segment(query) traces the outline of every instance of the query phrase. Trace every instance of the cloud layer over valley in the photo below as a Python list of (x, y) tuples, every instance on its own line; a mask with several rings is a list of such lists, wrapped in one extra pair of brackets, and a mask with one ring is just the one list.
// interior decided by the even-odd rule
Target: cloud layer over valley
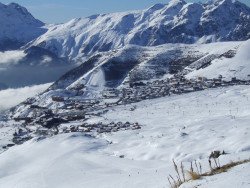
[(20, 88), (16, 89), (9, 89), (0, 91), (0, 112), (8, 109), (18, 104), (28, 98), (34, 96), (39, 93), (42, 92), (47, 89), (50, 85), (51, 84), (41, 84), (43, 85), (38, 85), (27, 87)]

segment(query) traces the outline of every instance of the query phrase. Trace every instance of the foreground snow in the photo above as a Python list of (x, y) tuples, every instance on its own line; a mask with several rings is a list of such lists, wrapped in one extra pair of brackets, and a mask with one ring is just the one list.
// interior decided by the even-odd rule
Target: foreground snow
[[(0, 187), (18, 187), (23, 188), (34, 187), (38, 188), (61, 187), (72, 187), (105, 188), (134, 187), (155, 188), (169, 187), (167, 180), (168, 174), (174, 174), (172, 159), (175, 159), (179, 164), (182, 160), (185, 166), (189, 166), (191, 161), (197, 160), (202, 163), (204, 171), (208, 170), (207, 157), (212, 150), (224, 150), (229, 154), (221, 157), (220, 162), (224, 164), (232, 160), (248, 159), (250, 155), (250, 138), (249, 134), (250, 108), (250, 86), (235, 86), (233, 87), (207, 90), (188, 94), (145, 101), (131, 105), (115, 107), (110, 108), (108, 112), (101, 117), (88, 120), (92, 122), (119, 121), (138, 122), (143, 125), (142, 129), (134, 131), (130, 130), (107, 134), (100, 134), (95, 138), (86, 136), (80, 133), (59, 135), (42, 140), (33, 139), (19, 146), (14, 146), (0, 155)], [(195, 185), (203, 187), (220, 187), (225, 185), (230, 188), (249, 186), (250, 167), (249, 163), (232, 169), (227, 173), (207, 178), (197, 182), (193, 182), (183, 185), (183, 187), (191, 187)], [(228, 182), (223, 178), (232, 179), (233, 183)], [(135, 110), (131, 112), (131, 106), (136, 106)]]
[(250, 168), (250, 164), (248, 163), (236, 167), (230, 170), (229, 172), (217, 175), (211, 177), (203, 178), (202, 180), (190, 182), (180, 187), (183, 188), (191, 188), (195, 187), (204, 188), (220, 188), (224, 187), (239, 188), (249, 188), (250, 184), (250, 174), (249, 172)]

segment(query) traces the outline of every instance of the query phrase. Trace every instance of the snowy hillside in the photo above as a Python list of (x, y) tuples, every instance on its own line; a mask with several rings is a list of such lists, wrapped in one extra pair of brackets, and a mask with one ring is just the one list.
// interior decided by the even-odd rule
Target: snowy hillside
[[(88, 123), (109, 122), (137, 122), (143, 126), (138, 130), (127, 130), (109, 133), (100, 133), (93, 137), (87, 136), (83, 133), (75, 133), (61, 134), (43, 139), (45, 137), (35, 138), (21, 145), (12, 147), (0, 155), (0, 185), (4, 187), (13, 188), (17, 186), (21, 188), (34, 187), (40, 188), (49, 187), (67, 187), (112, 188), (127, 187), (132, 188), (136, 187), (155, 188), (169, 187), (167, 179), (168, 174), (174, 174), (174, 168), (172, 164), (174, 158), (179, 165), (182, 160), (185, 166), (189, 166), (191, 161), (198, 160), (202, 165), (204, 171), (208, 169), (208, 156), (212, 150), (225, 150), (228, 154), (220, 158), (220, 163), (224, 164), (233, 160), (248, 159), (250, 155), (249, 144), (249, 130), (250, 112), (248, 107), (250, 103), (250, 86), (234, 86), (229, 88), (214, 89), (182, 95), (149, 100), (125, 106), (110, 107), (102, 116), (89, 118)], [(229, 172), (186, 184), (182, 187), (192, 187), (196, 185), (202, 187), (220, 187), (225, 184), (229, 188), (249, 188), (249, 163), (241, 166), (233, 168)], [(3, 136), (0, 143), (10, 143), (11, 137), (15, 128), (12, 123), (1, 130)], [(84, 124), (80, 121), (70, 124)]]
[(234, 77), (244, 80), (250, 80), (250, 53), (249, 55), (250, 47), (250, 40), (247, 40), (240, 45), (235, 56), (235, 57), (230, 58), (222, 57), (217, 59), (213, 59), (210, 63), (212, 63), (207, 67), (194, 70), (187, 75), (188, 78), (196, 77), (201, 76), (208, 78), (215, 78), (222, 74), (223, 78), (223, 79), (228, 80), (232, 79)]
[(108, 51), (114, 49), (120, 48), (128, 44), (134, 44), (144, 46), (154, 46), (167, 43), (206, 43), (220, 41), (239, 41), (249, 39), (250, 35), (250, 8), (238, 1), (232, 2), (232, 0), (214, 0), (204, 4), (196, 3), (187, 3), (183, 0), (173, 0), (166, 4), (157, 4), (145, 10), (107, 14), (95, 15), (85, 18), (74, 19), (64, 24), (55, 25), (50, 27), (48, 31), (37, 39), (30, 45), (40, 46), (49, 50), (61, 57), (68, 57), (76, 60), (84, 56), (100, 51)]
[(34, 39), (41, 35), (42, 34), (43, 34), (48, 30), (44, 27), (44, 23), (34, 18), (27, 10), (27, 9), (15, 3), (11, 3), (7, 5), (0, 3), (0, 25), (1, 23), (0, 32), (0, 51), (10, 50), (13, 49), (17, 49)]
[[(153, 47), (147, 47), (131, 46), (125, 47), (119, 50), (104, 53), (100, 53), (91, 57), (84, 63), (75, 69), (70, 71), (53, 84), (52, 89), (74, 89), (84, 84), (86, 91), (99, 91), (105, 88), (115, 88), (130, 83), (142, 81), (149, 81), (155, 79), (165, 79), (179, 72), (188, 71), (187, 78), (196, 78), (203, 75), (205, 77), (210, 74), (210, 78), (217, 78), (220, 74), (229, 79), (236, 76), (242, 79), (248, 80), (249, 68), (250, 67), (248, 54), (249, 48), (249, 41), (244, 42), (229, 42), (219, 43), (186, 45), (182, 44), (169, 44)], [(230, 66), (234, 66), (235, 70), (242, 69), (246, 70), (238, 75), (226, 73)], [(221, 63), (216, 63), (218, 60), (226, 64), (225, 69), (213, 68), (216, 70), (210, 70), (215, 66), (221, 66)], [(232, 51), (237, 54), (236, 57), (225, 57), (225, 54)], [(198, 68), (202, 64), (212, 62), (212, 65), (208, 66), (205, 68)], [(238, 61), (241, 57), (242, 61)], [(206, 60), (208, 57), (209, 61)]]

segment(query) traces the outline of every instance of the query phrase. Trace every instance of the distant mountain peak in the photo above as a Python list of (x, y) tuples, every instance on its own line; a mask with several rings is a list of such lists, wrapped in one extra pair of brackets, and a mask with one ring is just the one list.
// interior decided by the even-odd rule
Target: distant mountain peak
[(168, 4), (168, 8), (173, 7), (179, 6), (182, 5), (182, 6), (186, 4), (187, 3), (183, 0), (171, 0)]
[(0, 32), (0, 51), (10, 50), (15, 49), (17, 49), (28, 42), (35, 39), (46, 31), (46, 29), (41, 27), (45, 26), (44, 25), (44, 23), (39, 20), (35, 19), (29, 12), (27, 9), (16, 3), (11, 3), (7, 5), (1, 4), (0, 5), (0, 25), (1, 23)]
[(223, 4), (233, 4), (235, 2), (231, 0), (214, 0), (218, 3)]
[(172, 17), (178, 14), (178, 12), (182, 9), (185, 4), (188, 4), (183, 0), (171, 0), (163, 9), (162, 14), (167, 15), (171, 17)]
[(19, 14), (20, 14), (25, 17), (27, 17), (27, 18), (32, 20), (36, 22), (36, 24), (40, 25), (41, 26), (45, 24), (42, 21), (35, 19), (31, 13), (24, 7), (20, 5), (17, 3), (11, 3), (7, 5), (5, 5), (9, 8), (7, 9), (11, 9), (15, 11)]
[(214, 0), (214, 2), (223, 3), (232, 3), (234, 1), (230, 0)]
[(165, 5), (160, 3), (158, 3), (154, 5), (147, 9), (150, 10), (154, 11), (157, 10), (162, 9)]
[(170, 4), (172, 5), (180, 3), (186, 3), (185, 0), (170, 0), (169, 3)]
[(11, 2), (13, 3), (8, 4), (7, 6), (19, 9), (20, 8), (27, 9), (17, 3)]

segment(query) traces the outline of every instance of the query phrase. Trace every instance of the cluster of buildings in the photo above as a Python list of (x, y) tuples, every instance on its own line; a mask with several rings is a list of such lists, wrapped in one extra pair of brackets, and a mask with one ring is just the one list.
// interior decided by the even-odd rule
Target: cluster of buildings
[[(28, 106), (33, 115), (34, 116), (20, 117), (13, 118), (15, 121), (24, 123), (24, 125), (33, 126), (37, 125), (45, 129), (37, 128), (38, 134), (47, 134), (49, 129), (53, 130), (52, 134), (57, 134), (61, 132), (95, 132), (100, 133), (115, 132), (120, 130), (133, 129), (139, 129), (142, 127), (137, 123), (133, 123), (125, 122), (127, 123), (117, 122), (92, 124), (84, 123), (81, 125), (73, 125), (72, 122), (84, 122), (92, 116), (100, 116), (112, 106), (135, 103), (143, 100), (157, 98), (167, 96), (174, 94), (180, 94), (203, 90), (208, 88), (223, 87), (233, 85), (250, 85), (250, 81), (240, 80), (236, 78), (233, 78), (229, 81), (224, 81), (221, 75), (215, 79), (209, 79), (202, 77), (195, 79), (188, 79), (181, 75), (177, 75), (173, 77), (163, 80), (157, 80), (150, 82), (137, 82), (129, 83), (121, 89), (112, 88), (102, 91), (101, 97), (93, 99), (80, 99), (79, 96), (66, 98), (54, 96), (52, 98), (53, 102), (60, 104), (61, 107), (55, 111), (51, 109), (42, 107), (35, 105), (34, 101), (30, 99), (25, 102), (25, 105)], [(16, 134), (17, 142), (20, 142), (19, 138)], [(63, 128), (62, 125), (70, 125)], [(136, 108), (131, 108), (132, 112)]]
[(141, 125), (140, 125), (137, 123), (132, 123), (128, 122), (122, 123), (124, 122), (119, 122), (115, 123), (115, 122), (108, 123), (104, 123), (100, 122), (101, 123), (88, 124), (90, 123), (84, 123), (81, 125), (72, 125), (63, 127), (61, 130), (62, 133), (77, 132), (83, 132), (87, 133), (91, 132), (102, 133), (108, 133), (115, 132), (123, 130), (134, 130), (141, 129)]
[(250, 81), (240, 80), (233, 78), (229, 81), (224, 81), (222, 75), (214, 79), (208, 79), (204, 77), (200, 77), (196, 79), (187, 79), (183, 76), (178, 76), (177, 76), (163, 80), (158, 80), (151, 82), (144, 82), (130, 83), (129, 86), (131, 87), (125, 87), (119, 91), (114, 89), (110, 89), (109, 92), (105, 92), (104, 98), (112, 98), (119, 97), (118, 104), (124, 104), (136, 102), (144, 100), (162, 97), (174, 94), (181, 94), (186, 93), (203, 90), (209, 88), (213, 88), (234, 85), (250, 85)]

